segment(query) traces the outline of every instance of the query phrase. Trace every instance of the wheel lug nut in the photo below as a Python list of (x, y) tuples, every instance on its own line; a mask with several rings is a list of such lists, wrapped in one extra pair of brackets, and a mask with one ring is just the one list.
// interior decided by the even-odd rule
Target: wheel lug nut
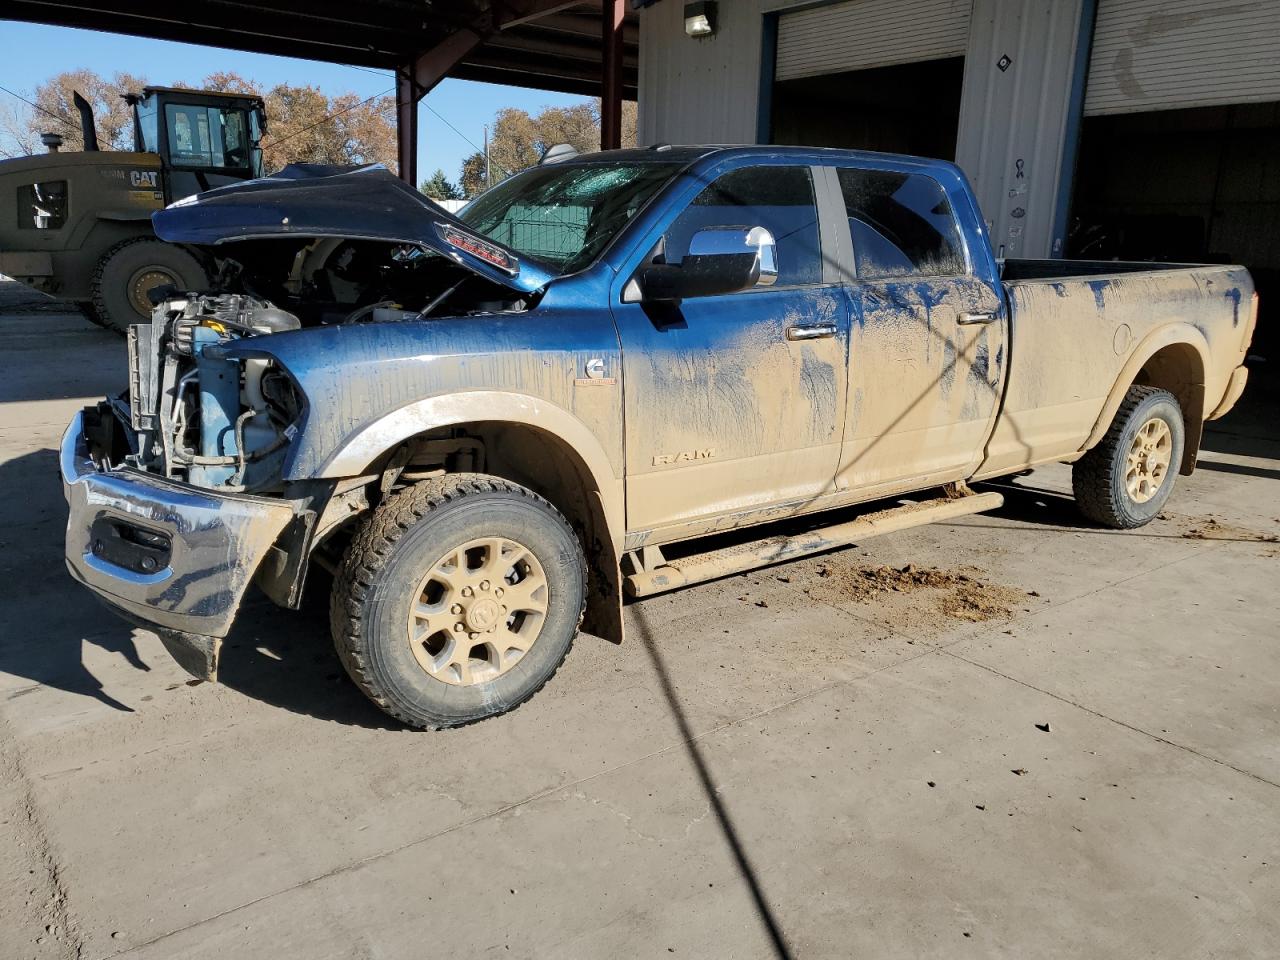
[(485, 580), (480, 583), (480, 589), (483, 591), (488, 591), (490, 588), (490, 582), (487, 580)]
[(495, 589), (495, 597), (502, 597), (504, 593), (504, 589), (500, 587)]
[(463, 611), (463, 607), (459, 604), (455, 604), (450, 607), (450, 612), (455, 615), (460, 615)]
[(454, 624), (454, 628), (453, 628), (455, 632), (460, 632), (465, 629), (463, 624), (459, 622)]
[(461, 592), (464, 597), (471, 597), (474, 592), (470, 585), (462, 588)]

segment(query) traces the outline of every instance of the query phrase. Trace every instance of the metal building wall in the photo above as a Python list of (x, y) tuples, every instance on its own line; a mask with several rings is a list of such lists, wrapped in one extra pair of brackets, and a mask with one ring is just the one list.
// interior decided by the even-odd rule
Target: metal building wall
[(1273, 0), (1219, 3), (1202, 0), (1100, 0), (1085, 109), (1087, 115), (1149, 111), (1280, 99), (1280, 2)]
[(974, 0), (966, 60), (956, 160), (973, 182), (982, 210), (990, 223), (992, 240), (998, 254), (1014, 257), (1062, 256), (1075, 144), (1092, 19), (1091, 0)]
[(640, 49), (638, 138), (640, 143), (752, 143), (757, 141), (760, 108), (761, 60), (764, 12), (797, 5), (803, 0), (731, 0), (719, 3), (719, 24), (715, 36), (702, 39), (688, 38), (683, 31), (683, 1), (662, 0), (640, 11)]
[(914, 0), (910, 4), (897, 0), (857, 0), (796, 11), (779, 17), (776, 79), (781, 80), (845, 72), (963, 55), (968, 37), (971, 0)]
[[(972, 0), (957, 158), (973, 182), (997, 247), (1009, 256), (1042, 257), (1062, 254), (1075, 141), (1083, 96), (1094, 0)], [(641, 11), (639, 133), (640, 143), (757, 143), (775, 64), (761, 64), (762, 52), (773, 52), (765, 33), (766, 13), (805, 8), (795, 23), (838, 21), (843, 3), (816, 3), (811, 0), (730, 0), (720, 3), (717, 34), (699, 41), (683, 34), (683, 2), (662, 0)], [(1012, 62), (1002, 72), (999, 59), (1007, 54)], [(855, 4), (877, 0), (847, 0)]]

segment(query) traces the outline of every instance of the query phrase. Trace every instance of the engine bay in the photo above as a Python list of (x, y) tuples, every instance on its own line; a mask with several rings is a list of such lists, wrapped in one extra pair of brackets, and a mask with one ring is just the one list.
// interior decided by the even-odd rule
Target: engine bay
[(274, 304), (296, 315), (303, 327), (361, 322), (385, 322), (501, 312), (521, 312), (531, 307), (530, 296), (489, 280), (437, 251), (415, 245), (326, 237), (299, 243), (295, 240), (245, 240), (219, 245), (214, 252), (220, 266), (217, 282), (218, 290), (242, 293)]
[(227, 349), (243, 341), (320, 326), (417, 321), (526, 310), (531, 297), (492, 282), (439, 253), (415, 246), (325, 238), (305, 242), (276, 240), (242, 241), (217, 249), (219, 267), (216, 292), (166, 291), (150, 322), (129, 328), (129, 397), (112, 402), (113, 413), (128, 437), (124, 464), (169, 478), (224, 492), (270, 493), (279, 491), (287, 447), (301, 425), (307, 401), (287, 371), (269, 359)]

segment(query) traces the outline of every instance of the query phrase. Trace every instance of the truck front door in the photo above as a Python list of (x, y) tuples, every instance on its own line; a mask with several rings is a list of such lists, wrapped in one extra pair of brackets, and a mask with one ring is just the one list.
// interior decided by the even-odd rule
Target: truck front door
[(938, 180), (924, 172), (842, 167), (836, 171), (845, 207), (853, 257), (849, 292), (854, 319), (850, 345), (848, 415), (837, 486), (875, 495), (949, 482), (970, 476), (980, 459), (998, 406), (1007, 356), (1004, 302), (994, 279), (981, 278), (974, 262), (986, 263), (968, 251), (949, 195)]
[(766, 227), (776, 240), (779, 275), (775, 284), (733, 294), (690, 298), (674, 303), (614, 303), (623, 348), (628, 530), (652, 530), (694, 523), (711, 530), (720, 517), (738, 517), (769, 509), (783, 516), (831, 489), (843, 431), (849, 313), (838, 274), (823, 261), (823, 233), (832, 234), (839, 223), (820, 220), (814, 170), (806, 165), (742, 167), (717, 176), (665, 228), (661, 254), (667, 263), (680, 263), (694, 233), (709, 226)]

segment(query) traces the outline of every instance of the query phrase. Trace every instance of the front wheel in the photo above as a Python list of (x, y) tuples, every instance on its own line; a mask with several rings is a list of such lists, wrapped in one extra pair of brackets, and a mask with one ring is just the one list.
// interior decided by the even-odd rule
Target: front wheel
[(1089, 519), (1114, 529), (1131, 529), (1144, 525), (1157, 516), (1171, 495), (1175, 477), (1183, 456), (1185, 429), (1182, 412), (1176, 398), (1168, 391), (1154, 387), (1134, 385), (1130, 388), (1102, 440), (1073, 465), (1073, 491), (1081, 512)]
[(499, 478), (476, 474), (460, 474), (424, 481), (391, 497), (366, 519), (347, 550), (330, 599), (335, 648), (353, 680), (382, 710), (411, 726), (427, 729), (457, 726), (508, 711), (531, 697), (550, 679), (566, 656), (583, 617), (586, 593), (585, 562), (576, 536), (556, 509), (532, 491)]
[(182, 291), (203, 290), (209, 286), (209, 279), (201, 263), (183, 248), (153, 238), (141, 237), (122, 242), (107, 252), (99, 262), (91, 280), (93, 308), (101, 325), (124, 335), (130, 325), (150, 322), (153, 309), (149, 294), (153, 289), (171, 285)]

